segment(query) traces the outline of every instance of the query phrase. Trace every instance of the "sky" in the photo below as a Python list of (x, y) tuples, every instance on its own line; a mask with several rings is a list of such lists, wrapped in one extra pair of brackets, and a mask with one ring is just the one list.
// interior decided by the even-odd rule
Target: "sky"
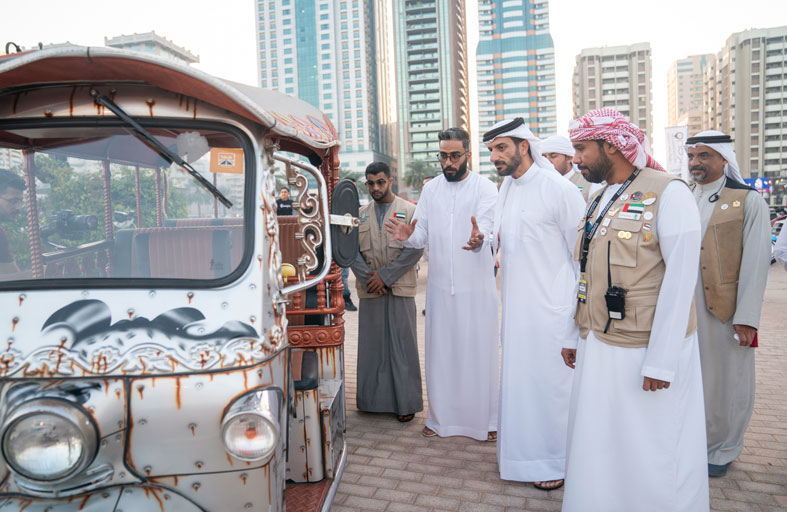
[[(571, 80), (576, 56), (583, 48), (650, 42), (652, 51), (654, 132), (652, 144), (656, 158), (664, 160), (663, 135), (667, 122), (667, 71), (673, 61), (694, 54), (718, 52), (732, 33), (751, 28), (763, 28), (787, 25), (787, 0), (549, 0), (550, 30), (555, 44), (557, 115), (558, 132), (565, 135), (572, 116)], [(68, 41), (80, 45), (102, 46), (106, 37), (153, 31), (200, 56), (198, 68), (220, 77), (257, 86), (255, 15), (255, 0), (138, 0), (123, 2), (115, 0), (27, 0), (16, 2), (0, 16), (0, 45), (12, 41), (24, 47)], [(477, 40), (477, 0), (467, 0), (471, 74), (474, 78), (474, 51)]]

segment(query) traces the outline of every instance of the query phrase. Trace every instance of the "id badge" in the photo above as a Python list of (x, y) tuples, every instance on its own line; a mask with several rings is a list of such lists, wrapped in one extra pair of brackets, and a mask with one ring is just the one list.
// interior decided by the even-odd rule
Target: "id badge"
[(579, 302), (585, 304), (587, 301), (587, 283), (586, 279), (582, 278), (579, 281), (578, 292), (577, 297)]

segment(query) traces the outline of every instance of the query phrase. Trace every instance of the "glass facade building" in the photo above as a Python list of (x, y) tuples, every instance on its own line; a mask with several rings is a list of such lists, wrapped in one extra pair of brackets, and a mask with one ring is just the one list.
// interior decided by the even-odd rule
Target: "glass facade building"
[[(479, 43), (476, 51), (478, 90), (478, 115), (480, 136), (499, 120), (523, 117), (534, 134), (543, 137), (556, 133), (555, 65), (553, 41), (549, 32), (548, 0), (479, 0)], [(484, 174), (494, 174), (495, 170), (489, 159), (489, 151), (481, 143), (480, 154), (480, 171)]]
[(399, 169), (406, 169), (407, 163), (417, 160), (431, 161), (437, 168), (438, 132), (448, 127), (459, 127), (469, 131), (469, 94), (467, 64), (465, 8), (464, 0), (394, 0), (392, 13), (395, 51), (395, 68), (397, 99), (397, 118), (399, 137)]
[(375, 10), (378, 4), (376, 0), (256, 0), (257, 30), (258, 78), (260, 87), (277, 90), (311, 103), (320, 109), (329, 117), (339, 133), (343, 145), (340, 154), (343, 171), (363, 172), (366, 166), (373, 161), (385, 161), (391, 164), (391, 158), (381, 152), (380, 130), (378, 114), (378, 96)]

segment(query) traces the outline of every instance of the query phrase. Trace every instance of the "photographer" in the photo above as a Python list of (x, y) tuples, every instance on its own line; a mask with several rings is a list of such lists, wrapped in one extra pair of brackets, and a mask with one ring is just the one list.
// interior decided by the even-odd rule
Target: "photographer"
[[(24, 179), (9, 170), (0, 169), (0, 222), (9, 222), (15, 220), (23, 208), (23, 204), (25, 185)], [(11, 250), (6, 232), (4, 228), (0, 225), (0, 274), (11, 274), (19, 272), (19, 268), (14, 260), (14, 256)]]

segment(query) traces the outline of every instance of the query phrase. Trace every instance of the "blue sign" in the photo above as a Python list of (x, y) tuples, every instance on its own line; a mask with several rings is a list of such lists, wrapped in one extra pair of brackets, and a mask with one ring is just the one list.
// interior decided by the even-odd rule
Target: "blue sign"
[(745, 183), (756, 190), (761, 193), (766, 192), (770, 193), (771, 189), (771, 178), (750, 178), (748, 179), (744, 179)]

